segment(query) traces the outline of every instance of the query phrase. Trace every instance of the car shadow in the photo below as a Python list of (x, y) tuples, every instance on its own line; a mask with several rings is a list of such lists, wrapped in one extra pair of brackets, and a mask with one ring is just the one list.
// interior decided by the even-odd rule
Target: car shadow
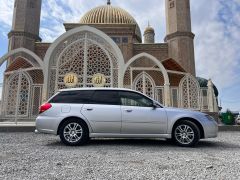
[(174, 144), (169, 141), (164, 140), (160, 139), (92, 139), (89, 143), (89, 145), (116, 145), (133, 146), (164, 146), (168, 145), (169, 146), (173, 146)]
[[(111, 146), (117, 146), (136, 147), (145, 147), (143, 148), (149, 147), (176, 148), (176, 147), (181, 148), (185, 148), (183, 147), (179, 147), (172, 142), (173, 141), (158, 139), (91, 139), (87, 144), (82, 147), (92, 147)], [(238, 148), (240, 149), (240, 146), (232, 143), (213, 140), (202, 140), (192, 149), (196, 148), (199, 149), (207, 149), (214, 148), (218, 149), (219, 148), (221, 149)], [(61, 141), (48, 141), (45, 145), (52, 148), (57, 147), (69, 147), (64, 145)]]
[[(87, 144), (82, 147), (84, 147), (89, 146), (87, 147), (105, 146), (139, 146), (145, 147), (150, 146), (148, 147), (157, 146), (175, 146), (174, 143), (173, 143), (169, 141), (156, 139), (114, 139), (110, 139), (108, 138), (104, 139), (100, 138), (102, 139), (91, 139)], [(59, 147), (61, 146), (66, 147), (61, 141), (48, 141), (46, 144), (46, 146)]]
[(240, 145), (228, 142), (217, 141), (213, 141), (203, 140), (204, 141), (200, 141), (197, 145), (196, 147), (201, 148), (214, 148), (227, 149), (231, 148), (232, 149), (240, 149)]

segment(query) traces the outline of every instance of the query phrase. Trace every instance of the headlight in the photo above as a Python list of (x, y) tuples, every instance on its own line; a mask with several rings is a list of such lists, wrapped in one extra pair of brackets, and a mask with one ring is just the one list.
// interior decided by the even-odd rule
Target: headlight
[(211, 121), (215, 121), (214, 117), (210, 116), (211, 115), (206, 115), (206, 118)]

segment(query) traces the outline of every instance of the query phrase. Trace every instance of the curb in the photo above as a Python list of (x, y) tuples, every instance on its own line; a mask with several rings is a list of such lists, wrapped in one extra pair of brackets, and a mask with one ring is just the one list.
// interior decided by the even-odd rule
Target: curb
[(4, 132), (4, 133), (8, 132), (6, 133), (17, 132), (34, 132), (35, 130), (35, 126), (1, 126), (0, 124), (0, 133)]
[(225, 131), (239, 131), (240, 133), (240, 126), (238, 125), (220, 125), (218, 128), (220, 132)]

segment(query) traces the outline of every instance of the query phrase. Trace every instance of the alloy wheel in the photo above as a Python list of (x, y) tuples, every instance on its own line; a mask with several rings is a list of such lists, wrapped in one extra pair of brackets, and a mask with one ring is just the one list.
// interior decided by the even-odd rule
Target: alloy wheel
[(189, 144), (193, 142), (195, 136), (194, 131), (190, 126), (183, 124), (178, 126), (177, 126), (175, 130), (175, 139), (180, 143), (184, 145), (185, 145)]
[(66, 140), (67, 141), (70, 143), (75, 143), (77, 142), (82, 138), (83, 130), (80, 124), (76, 123), (77, 122), (73, 122), (68, 124), (67, 124), (64, 129), (63, 132), (64, 137)]

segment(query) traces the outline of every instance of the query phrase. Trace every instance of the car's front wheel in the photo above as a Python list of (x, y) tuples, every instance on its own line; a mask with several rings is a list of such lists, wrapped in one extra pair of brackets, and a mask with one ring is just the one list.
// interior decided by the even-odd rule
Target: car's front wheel
[(183, 120), (185, 121), (182, 121), (176, 125), (173, 131), (173, 139), (176, 143), (177, 145), (185, 147), (190, 147), (194, 146), (199, 142), (200, 136), (200, 131), (197, 125), (194, 123), (188, 120)]
[(88, 128), (85, 123), (77, 119), (71, 119), (66, 121), (65, 121), (61, 126), (59, 130), (59, 135), (62, 142), (67, 145), (73, 146), (82, 145), (88, 142), (89, 138), (89, 133)]

